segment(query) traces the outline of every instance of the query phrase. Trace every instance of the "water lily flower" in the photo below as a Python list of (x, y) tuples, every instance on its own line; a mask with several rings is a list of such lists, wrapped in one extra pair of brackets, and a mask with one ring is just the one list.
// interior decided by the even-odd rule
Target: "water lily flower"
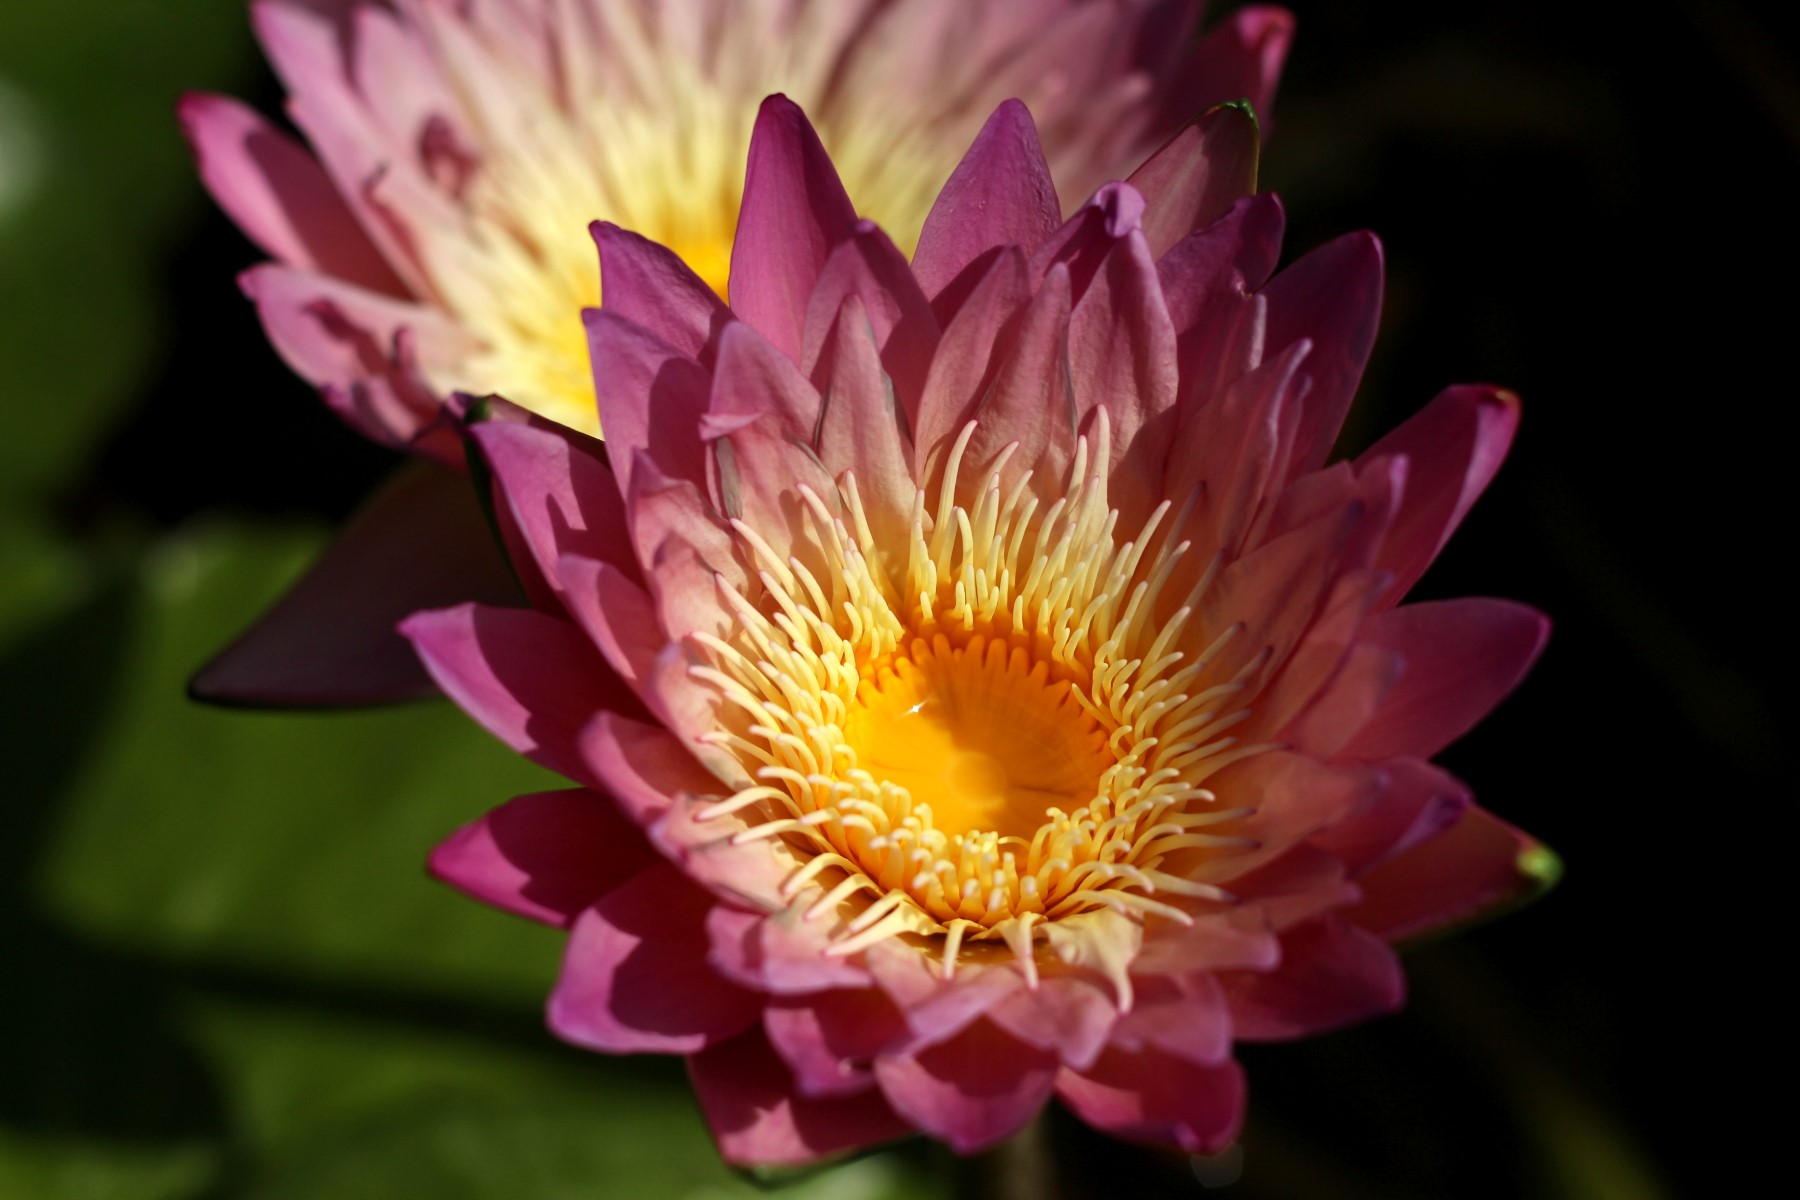
[(1547, 622), (1525, 606), (1487, 598), (1399, 604), (1495, 472), (1514, 434), (1518, 402), (1491, 386), (1455, 386), (1354, 460), (1329, 459), (1376, 330), (1381, 251), (1366, 233), (1332, 242), (1276, 274), (1281, 206), (1254, 190), (1255, 124), (1223, 107), (1064, 221), (1029, 115), (1015, 102), (996, 110), (930, 210), (912, 260), (854, 209), (819, 139), (795, 104), (776, 96), (762, 107), (751, 146), (727, 306), (671, 249), (607, 223), (594, 228), (608, 291), (586, 322), (605, 441), (505, 409), (470, 431), (494, 484), (498, 525), (537, 604), (513, 609), (467, 604), (416, 614), (403, 627), (439, 685), (494, 734), (576, 786), (514, 799), (450, 837), (430, 859), (434, 873), (475, 897), (570, 931), (548, 1021), (563, 1039), (604, 1052), (682, 1054), (723, 1156), (741, 1164), (805, 1163), (918, 1130), (972, 1153), (1020, 1129), (1053, 1097), (1100, 1130), (1196, 1152), (1217, 1151), (1237, 1133), (1246, 1093), (1234, 1043), (1302, 1037), (1396, 1008), (1404, 986), (1392, 945), (1520, 897), (1550, 860), (1532, 840), (1474, 805), (1467, 787), (1428, 761), (1510, 691), (1540, 651)]
[[(588, 434), (598, 432), (581, 311), (602, 296), (586, 229), (592, 219), (610, 219), (674, 247), (716, 292), (726, 292), (749, 128), (763, 96), (785, 91), (811, 111), (857, 206), (909, 251), (944, 180), (992, 107), (1017, 95), (1037, 113), (1065, 209), (1135, 163), (1208, 105), (1241, 97), (1267, 113), (1293, 20), (1279, 7), (1246, 6), (1198, 37), (1199, 0), (519, 0), (261, 0), (252, 7), (257, 34), (289, 93), (289, 113), (310, 147), (226, 96), (191, 95), (180, 112), (206, 184), (223, 208), (274, 259), (241, 276), (275, 348), (344, 420), (374, 440), (461, 468), (462, 444), (442, 405), (452, 393), (498, 394)], [(418, 588), (414, 575), (382, 569), (395, 539), (341, 553), (326, 579), (372, 570), (361, 591), (395, 596), (378, 626), (350, 629), (322, 583), (327, 612), (303, 596), (195, 680), (198, 694), (248, 703), (376, 701), (419, 691), (417, 668), (393, 673), (392, 621), (424, 602), (492, 592), (494, 565), (469, 546), (439, 567), (449, 592)], [(431, 512), (414, 504), (365, 523), (384, 531), (416, 513), (410, 532), (430, 540)]]

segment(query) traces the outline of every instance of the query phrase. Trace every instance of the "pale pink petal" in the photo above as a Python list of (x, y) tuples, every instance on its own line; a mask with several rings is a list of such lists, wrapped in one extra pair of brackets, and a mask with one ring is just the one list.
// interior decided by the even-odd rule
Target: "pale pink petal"
[(1016, 991), (1027, 986), (1023, 974), (1015, 963), (960, 962), (949, 980), (944, 977), (940, 958), (903, 943), (881, 942), (865, 951), (865, 959), (879, 987), (904, 1014), (905, 1020), (920, 1044), (942, 1040), (959, 1032)]
[(799, 1093), (810, 1096), (843, 1095), (867, 1090), (874, 1082), (872, 1061), (884, 1048), (907, 1040), (907, 1027), (899, 1010), (879, 990), (867, 988), (838, 988), (797, 996), (772, 998), (762, 1017), (768, 1039), (793, 1072)]
[(635, 233), (627, 232), (609, 222), (597, 221), (589, 228), (600, 252), (604, 309), (642, 328), (683, 355), (706, 364), (724, 326), (731, 321), (731, 313), (712, 290), (674, 252)]
[(1397, 757), (1429, 757), (1460, 737), (1514, 689), (1541, 652), (1549, 634), (1549, 620), (1534, 609), (1509, 601), (1473, 597), (1404, 606), (1372, 617), (1363, 628), (1362, 640), (1395, 653), (1403, 663), (1401, 675), (1368, 722), (1342, 750), (1343, 755), (1368, 762)]
[(1242, 1125), (1246, 1092), (1242, 1069), (1232, 1060), (1216, 1065), (1200, 1065), (1171, 1054), (1109, 1050), (1089, 1069), (1079, 1073), (1067, 1069), (1059, 1073), (1055, 1089), (1059, 1098), (1086, 1122), (1110, 1134), (1129, 1140), (1174, 1146), (1190, 1154), (1216, 1154), (1232, 1142)]
[(805, 115), (786, 97), (777, 95), (764, 100), (753, 131), (730, 269), (730, 303), (734, 313), (762, 333), (796, 363), (800, 358), (807, 301), (833, 247), (851, 233), (856, 214), (830, 161)]
[(994, 380), (993, 389), (975, 412), (981, 424), (968, 446), (967, 459), (973, 465), (987, 465), (1007, 444), (1020, 443), (1008, 466), (1013, 477), (1029, 466), (1043, 479), (1061, 481), (1073, 452), (1078, 427), (1074, 396), (1069, 393), (1069, 326), (1071, 303), (1069, 272), (1062, 263), (1053, 266), (1022, 316), (1012, 345)]
[(597, 411), (613, 473), (628, 492), (638, 455), (645, 455), (670, 477), (702, 484), (705, 477), (704, 455), (691, 430), (707, 407), (711, 379), (697, 363), (647, 329), (605, 309), (583, 311), (594, 378)]
[(275, 707), (374, 704), (435, 694), (436, 689), (395, 625), (413, 611), (466, 599), (498, 604), (520, 602), (517, 584), (490, 532), (468, 480), (441, 469), (420, 464), (405, 470), (348, 523), (338, 538), (275, 606), (202, 668), (189, 684), (193, 696), (214, 703)]
[(433, 876), (484, 902), (534, 920), (565, 927), (599, 899), (659, 860), (656, 852), (610, 800), (588, 789), (576, 789), (519, 796), (455, 832), (433, 849), (427, 864)]
[(847, 297), (821, 355), (817, 370), (823, 399), (816, 448), (826, 472), (836, 478), (848, 471), (854, 475), (860, 499), (877, 545), (899, 546), (908, 535), (916, 487), (912, 472), (912, 447), (902, 427), (904, 416), (898, 411), (893, 393), (885, 386), (875, 338), (859, 298)]
[(1267, 973), (1234, 973), (1225, 977), (1237, 1038), (1248, 1041), (1279, 1041), (1313, 1035), (1398, 1009), (1404, 1000), (1404, 979), (1394, 953), (1379, 939), (1334, 913), (1311, 921), (1282, 935), (1282, 964)]
[(1021, 1129), (1037, 1115), (1052, 1094), (1058, 1065), (1054, 1054), (1034, 1048), (984, 1022), (977, 1022), (949, 1039), (903, 1055), (882, 1055), (875, 1060), (875, 1076), (892, 1108), (917, 1127), (947, 1143), (960, 1154), (973, 1153), (993, 1145)]
[(1414, 938), (1478, 919), (1497, 909), (1527, 899), (1553, 885), (1561, 869), (1554, 856), (1535, 839), (1477, 807), (1471, 807), (1448, 830), (1365, 872), (1357, 881), (1365, 894), (1362, 903), (1346, 910), (1345, 916), (1387, 941)]
[(380, 293), (404, 297), (406, 290), (362, 228), (317, 160), (302, 146), (242, 103), (226, 97), (195, 93), (184, 96), (177, 110), (205, 185), (228, 215), (266, 252), (291, 266), (319, 272)]
[(637, 699), (612, 672), (576, 626), (562, 619), (531, 610), (467, 604), (417, 613), (400, 625), (439, 687), (499, 739), (528, 758), (580, 782), (595, 783), (579, 752), (579, 735), (588, 722), (602, 710), (642, 711)]
[(719, 596), (717, 579), (722, 576), (726, 585), (743, 594), (748, 588), (748, 577), (738, 559), (730, 536), (692, 480), (665, 477), (647, 457), (641, 454), (626, 498), (627, 518), (643, 573), (650, 586), (664, 630), (672, 641), (699, 630), (721, 633), (732, 621)]
[(1424, 572), (1498, 470), (1512, 442), (1519, 418), (1519, 402), (1514, 394), (1492, 387), (1464, 385), (1447, 389), (1416, 415), (1379, 441), (1357, 461), (1365, 463), (1392, 456), (1409, 461), (1406, 494), (1378, 563), (1395, 573), (1384, 603), (1396, 604)]
[(914, 1129), (894, 1113), (878, 1091), (868, 1090), (856, 1095), (809, 1098), (797, 1091), (794, 1080), (761, 1031), (753, 1029), (689, 1058), (689, 1073), (703, 1114), (726, 1161), (743, 1166), (798, 1166), (909, 1135)]
[(946, 320), (989, 271), (988, 256), (999, 247), (1013, 245), (1029, 256), (1061, 223), (1059, 201), (1027, 107), (1013, 99), (995, 110), (942, 190), (924, 224), (913, 260), (913, 271), (925, 293), (936, 302), (940, 319)]
[(1215, 107), (1184, 128), (1132, 174), (1127, 181), (1143, 195), (1147, 206), (1142, 228), (1154, 257), (1159, 258), (1185, 237), (1223, 217), (1239, 200), (1255, 192), (1260, 140), (1255, 116), (1238, 105), (1226, 104)]
[(610, 1053), (693, 1053), (737, 1035), (756, 1020), (760, 1010), (758, 998), (718, 976), (707, 963), (704, 920), (715, 899), (668, 863), (650, 867), (582, 913), (573, 924), (558, 981), (548, 1001), (548, 1022), (555, 1034), (576, 1044)]

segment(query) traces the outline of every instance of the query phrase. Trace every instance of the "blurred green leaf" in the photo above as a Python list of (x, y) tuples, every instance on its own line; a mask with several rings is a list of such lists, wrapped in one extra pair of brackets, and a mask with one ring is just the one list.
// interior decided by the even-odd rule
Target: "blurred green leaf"
[[(488, 910), (426, 879), (421, 864), (431, 843), (500, 799), (555, 782), (496, 743), (446, 702), (337, 716), (248, 713), (201, 707), (181, 699), (187, 672), (299, 571), (321, 542), (312, 531), (222, 526), (195, 528), (159, 542), (122, 586), (79, 592), (0, 662), (0, 695), (33, 697), (37, 733), (21, 752), (38, 782), (8, 816), (21, 864), (38, 864), (29, 891), (0, 913), (0, 931), (32, 986), (0, 1000), (0, 1065), (13, 1089), (0, 1109), (0, 1196), (145, 1200), (359, 1200), (413, 1195), (474, 1200), (540, 1200), (613, 1195), (729, 1200), (759, 1193), (717, 1159), (676, 1060), (604, 1059), (559, 1044), (541, 1027), (541, 1003), (555, 973), (561, 935)], [(935, 1192), (908, 1157), (889, 1153), (833, 1168), (779, 1190), (796, 1200), (921, 1200)]]
[(146, 369), (162, 319), (154, 282), (160, 258), (182, 232), (181, 209), (199, 213), (200, 193), (173, 113), (182, 89), (232, 87), (252, 63), (244, 6), (212, 0), (126, 0), (101, 6), (55, 0), (8, 0), (0, 9), (0, 276), (12, 301), (0, 329), (0, 377), (7, 381), (8, 436), (0, 441), (0, 512), (70, 475)]

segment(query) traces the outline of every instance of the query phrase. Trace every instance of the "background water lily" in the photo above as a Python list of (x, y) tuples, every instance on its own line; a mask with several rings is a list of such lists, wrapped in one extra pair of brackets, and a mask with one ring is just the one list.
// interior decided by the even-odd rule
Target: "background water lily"
[(1454, 387), (1355, 461), (1328, 461), (1376, 331), (1382, 258), (1371, 236), (1343, 237), (1276, 273), (1281, 206), (1254, 191), (1255, 124), (1227, 107), (1062, 222), (1027, 112), (1015, 102), (996, 110), (932, 208), (911, 263), (875, 225), (859, 220), (799, 108), (780, 96), (763, 105), (749, 159), (728, 308), (667, 248), (608, 224), (595, 227), (609, 295), (587, 318), (605, 446), (553, 424), (495, 418), (473, 429), (537, 611), (465, 605), (415, 616), (404, 627), (440, 685), (502, 740), (583, 786), (516, 799), (440, 847), (433, 870), (480, 898), (571, 931), (549, 1019), (561, 1036), (601, 1051), (682, 1053), (725, 1157), (751, 1164), (806, 1162), (919, 1128), (967, 1153), (1014, 1133), (1054, 1095), (1097, 1128), (1194, 1152), (1221, 1150), (1238, 1131), (1244, 1098), (1233, 1042), (1303, 1037), (1397, 1007), (1403, 982), (1390, 946), (1530, 892), (1550, 858), (1427, 760), (1508, 693), (1541, 650), (1547, 624), (1527, 607), (1484, 598), (1399, 604), (1500, 465), (1518, 418), (1514, 397), (1490, 387)]

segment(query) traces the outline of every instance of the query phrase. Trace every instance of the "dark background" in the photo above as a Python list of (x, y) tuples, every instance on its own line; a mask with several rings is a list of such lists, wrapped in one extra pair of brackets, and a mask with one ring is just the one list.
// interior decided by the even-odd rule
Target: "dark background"
[[(1073, 1192), (1195, 1196), (1206, 1178), (1243, 1197), (1655, 1197), (1732, 1194), (1728, 1179), (1768, 1153), (1746, 1077), (1783, 1095), (1791, 1077), (1771, 1042), (1790, 1004), (1763, 966), (1792, 935), (1770, 933), (1782, 787), (1775, 694), (1789, 655), (1791, 601), (1775, 575), (1796, 545), (1788, 494), (1800, 96), (1793, 30), (1771, 10), (1693, 0), (1642, 4), (1293, 4), (1300, 19), (1262, 178), (1287, 203), (1290, 255), (1356, 227), (1380, 232), (1390, 265), (1383, 329), (1345, 447), (1364, 445), (1453, 381), (1492, 380), (1525, 398), (1514, 456), (1418, 593), (1508, 595), (1549, 611), (1557, 630), (1536, 673), (1496, 715), (1443, 757), (1491, 807), (1562, 853), (1564, 884), (1533, 908), (1410, 956), (1414, 1001), (1404, 1015), (1301, 1045), (1247, 1049), (1255, 1108), (1240, 1154), (1213, 1164), (1151, 1158), (1059, 1122), (1053, 1132)], [(179, 682), (302, 563), (395, 462), (342, 428), (273, 358), (231, 278), (257, 255), (193, 186), (170, 110), (180, 87), (230, 89), (272, 112), (280, 101), (230, 0), (81, 5), (12, 0), (0, 17), (0, 384), (0, 726), (7, 780), (0, 818), (0, 923), (12, 982), (0, 991), (0, 1195), (32, 1197), (733, 1195), (744, 1186), (716, 1168), (673, 1069), (584, 1057), (541, 1034), (535, 1013), (556, 948), (419, 881), (416, 865), (433, 838), (533, 778), (438, 705), (385, 714), (272, 718), (186, 708)], [(942, 1191), (944, 1164), (916, 1147), (801, 1184), (795, 1196), (930, 1196)]]

